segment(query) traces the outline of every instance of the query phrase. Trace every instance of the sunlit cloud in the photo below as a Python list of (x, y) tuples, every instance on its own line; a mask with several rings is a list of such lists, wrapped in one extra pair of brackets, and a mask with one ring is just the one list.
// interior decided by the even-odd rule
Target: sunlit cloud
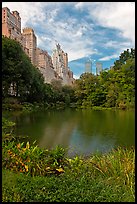
[[(84, 68), (84, 62), (89, 55), (92, 60), (99, 60), (105, 63), (111, 64), (120, 54), (122, 52), (127, 49), (135, 46), (135, 2), (17, 2), (2, 2), (2, 7), (8, 7), (12, 11), (17, 10), (20, 14), (21, 18), (22, 28), (27, 27), (32, 27), (37, 37), (37, 46), (42, 49), (47, 51), (51, 56), (56, 43), (60, 43), (61, 47), (68, 55), (69, 64), (71, 64), (70, 70), (71, 68), (74, 72), (74, 75), (79, 76), (79, 74), (83, 72)], [(76, 63), (81, 62), (81, 59), (83, 59), (83, 66), (81, 63), (80, 69), (76, 68), (77, 67)]]
[(120, 56), (117, 54), (113, 54), (115, 55), (106, 56), (102, 58), (99, 59), (99, 61), (109, 61), (111, 59), (118, 58)]

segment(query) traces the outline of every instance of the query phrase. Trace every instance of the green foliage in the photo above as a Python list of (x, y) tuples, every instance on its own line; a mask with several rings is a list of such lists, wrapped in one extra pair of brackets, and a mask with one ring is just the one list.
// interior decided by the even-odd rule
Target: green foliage
[[(63, 86), (59, 80), (53, 80), (51, 84), (44, 83), (44, 79), (43, 76), (37, 68), (33, 66), (28, 56), (24, 52), (21, 47), (21, 46), (17, 41), (10, 39), (6, 37), (2, 37), (2, 95), (4, 100), (11, 95), (10, 90), (11, 86), (13, 86), (13, 91), (12, 95), (19, 103), (14, 103), (10, 106), (10, 101), (3, 104), (3, 108), (8, 110), (12, 109), (22, 109), (21, 103), (27, 102), (28, 103), (41, 103), (46, 104), (51, 107), (56, 107), (56, 103), (58, 109), (71, 105), (69, 104), (75, 101), (73, 88), (67, 86)], [(31, 107), (25, 106), (22, 111), (26, 110), (31, 111)]]
[[(56, 146), (56, 148), (50, 150), (46, 149), (42, 149), (35, 145), (35, 141), (32, 146), (28, 143), (19, 143), (14, 140), (4, 140), (2, 143), (2, 167), (3, 171), (2, 180), (2, 201), (5, 202), (67, 202), (123, 202), (134, 202), (135, 198), (135, 151), (134, 147), (126, 148), (119, 147), (106, 154), (97, 153), (93, 154), (87, 158), (76, 156), (73, 158), (67, 158), (66, 150), (60, 146)], [(12, 128), (16, 125), (4, 118), (2, 120), (3, 131), (7, 133), (11, 131), (12, 136)]]
[(22, 143), (18, 143), (14, 141), (11, 142), (3, 142), (3, 155), (2, 162), (3, 168), (9, 169), (15, 172), (20, 172), (24, 173), (28, 175), (34, 176), (38, 175), (42, 176), (50, 174), (59, 174), (64, 172), (63, 167), (64, 169), (65, 162), (67, 165), (67, 161), (64, 156), (65, 156), (65, 150), (61, 147), (57, 146), (56, 149), (50, 150), (44, 149), (40, 149), (39, 147), (32, 145), (31, 147), (28, 141), (26, 144)]
[[(31, 177), (29, 174), (25, 176), (25, 173), (16, 173), (7, 169), (3, 169), (2, 180), (2, 202), (18, 202), (16, 201), (24, 202), (88, 202), (135, 202), (135, 152), (134, 148), (128, 149), (119, 148), (114, 150), (107, 154), (94, 154), (87, 158), (81, 158), (77, 156), (72, 159), (67, 159), (68, 164), (64, 166), (64, 174), (56, 174), (52, 172), (52, 175), (48, 174), (44, 176), (37, 176)], [(35, 151), (40, 155), (38, 146)], [(38, 158), (43, 162), (43, 156)], [(60, 152), (56, 150), (55, 151)]]
[(13, 110), (22, 110), (23, 107), (22, 106), (18, 98), (11, 96), (13, 97), (8, 97), (3, 99), (2, 104), (2, 109), (6, 110), (10, 110), (8, 111)]
[[(123, 109), (134, 108), (135, 104), (135, 49), (131, 48), (131, 50), (128, 49), (121, 54), (114, 64), (113, 69), (109, 70), (106, 69), (101, 72), (99, 76), (89, 73), (85, 73), (80, 76), (80, 79), (77, 79), (73, 87), (67, 86), (63, 86), (60, 80), (53, 80), (51, 84), (44, 83), (44, 79), (42, 75), (38, 69), (32, 65), (30, 60), (27, 56), (22, 49), (20, 44), (14, 40), (2, 36), (2, 95), (5, 100), (9, 95), (9, 90), (13, 85), (14, 96), (19, 102), (11, 105), (10, 106), (10, 102), (3, 104), (3, 108), (8, 109), (22, 109), (21, 103), (26, 102), (31, 103), (35, 103), (46, 104), (47, 108), (49, 107), (59, 109), (63, 109), (67, 107), (93, 108), (94, 106), (107, 107), (115, 107)], [(29, 110), (29, 107), (24, 107), (23, 109)]]
[(116, 61), (113, 69), (109, 70), (103, 70), (100, 74), (99, 76), (94, 76), (93, 74), (89, 73), (81, 74), (80, 79), (76, 80), (75, 85), (75, 94), (77, 98), (77, 105), (81, 107), (82, 108), (93, 108), (94, 106), (105, 107), (109, 108), (110, 107), (116, 107), (122, 109), (134, 108), (135, 102), (134, 104), (135, 96), (135, 50), (131, 48), (131, 51), (128, 50), (123, 53), (121, 53), (119, 60)]
[(14, 133), (15, 123), (6, 119), (7, 118), (2, 117), (2, 141), (10, 141), (14, 139)]
[(114, 61), (114, 68), (113, 66), (114, 70), (118, 70), (122, 68), (120, 67), (124, 64), (126, 64), (127, 60), (134, 59), (135, 59), (135, 49), (131, 48), (131, 51), (128, 50), (130, 49), (128, 49), (122, 53), (120, 54), (119, 59), (118, 61), (117, 59), (115, 63)]
[(2, 117), (2, 130), (5, 134), (10, 132), (11, 134), (15, 125), (15, 123), (6, 119), (7, 118)]
[(10, 94), (9, 91), (10, 86), (13, 85), (14, 92), (13, 94), (22, 101), (34, 102), (34, 101), (38, 102), (43, 100), (44, 98), (44, 92), (45, 88), (44, 79), (42, 75), (38, 69), (32, 65), (32, 64), (29, 58), (24, 52), (21, 47), (21, 46), (17, 41), (10, 39), (6, 37), (3, 37), (2, 40), (2, 94), (4, 98), (8, 96)]

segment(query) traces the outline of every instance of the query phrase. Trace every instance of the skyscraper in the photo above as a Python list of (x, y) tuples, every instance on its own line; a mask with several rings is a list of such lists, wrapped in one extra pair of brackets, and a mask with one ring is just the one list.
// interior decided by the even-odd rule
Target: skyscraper
[(2, 35), (6, 36), (12, 39), (14, 39), (20, 42), (21, 42), (21, 19), (19, 13), (16, 11), (14, 11), (10, 12), (10, 9), (6, 7), (5, 7), (3, 8), (2, 9)]
[(36, 51), (37, 43), (37, 39), (35, 35), (34, 30), (31, 28), (24, 28), (23, 31), (22, 35), (23, 37), (23, 47), (27, 48), (28, 50), (29, 48), (29, 56), (31, 60), (31, 62), (35, 65), (37, 65), (36, 58)]
[(86, 63), (85, 61), (85, 72), (88, 73), (92, 73), (92, 62), (91, 61), (87, 61)]
[(96, 62), (96, 75), (99, 75), (102, 70), (102, 63), (100, 62)]
[(60, 77), (63, 79), (63, 84), (66, 85), (64, 84), (68, 84), (72, 85), (74, 81), (73, 77), (73, 73), (68, 66), (68, 57), (67, 53), (64, 52), (61, 48), (60, 44), (58, 44), (60, 43), (56, 44), (56, 49), (53, 50), (52, 57), (53, 65), (54, 69), (57, 73), (59, 76)]
[[(45, 83), (51, 83), (52, 80), (61, 80), (62, 84), (65, 85), (73, 85), (74, 82), (73, 73), (68, 66), (68, 54), (64, 52), (59, 44), (56, 44), (56, 48), (53, 53), (53, 58), (50, 56), (46, 50), (41, 50), (41, 49), (37, 47), (37, 38), (33, 29), (31, 28), (23, 28), (23, 32), (21, 34), (21, 18), (18, 12), (14, 11), (10, 12), (10, 8), (5, 7), (3, 8), (2, 9), (2, 35), (15, 40), (19, 42), (22, 48), (26, 54), (27, 54), (31, 61), (33, 65), (37, 67), (43, 75), (44, 77)], [(11, 87), (10, 94), (14, 88), (14, 84), (11, 84)]]

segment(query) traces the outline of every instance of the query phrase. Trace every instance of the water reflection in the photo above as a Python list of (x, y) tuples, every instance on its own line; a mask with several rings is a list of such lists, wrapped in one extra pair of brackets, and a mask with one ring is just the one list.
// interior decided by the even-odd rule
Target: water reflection
[(117, 147), (118, 145), (125, 146), (130, 146), (134, 145), (135, 133), (135, 117), (133, 111), (102, 111), (82, 110), (76, 111), (68, 110), (63, 111), (52, 111), (33, 113), (25, 115), (21, 115), (11, 116), (17, 124), (16, 129), (16, 135), (28, 135), (31, 143), (36, 140), (38, 145), (43, 148), (53, 148), (57, 145), (60, 145), (66, 148), (68, 147), (70, 148), (68, 152), (69, 155), (81, 154), (88, 155), (95, 152), (95, 151), (106, 152), (110, 151), (113, 147)]
[(102, 152), (102, 153), (110, 151), (110, 150), (116, 146), (116, 139), (110, 134), (106, 134), (104, 139), (101, 134), (100, 136), (98, 133), (90, 134), (90, 137), (88, 137), (84, 134), (81, 133), (78, 129), (74, 129), (72, 135), (70, 146), (69, 155), (72, 156), (77, 155), (75, 154), (87, 156), (95, 152)]
[(45, 124), (44, 134), (43, 135), (39, 143), (40, 148), (41, 147), (45, 147), (45, 146), (49, 148), (53, 147), (53, 148), (57, 145), (61, 145), (66, 148), (67, 146), (68, 148), (69, 143), (72, 133), (72, 132), (75, 127), (76, 120), (75, 122), (73, 117), (73, 120), (69, 120), (63, 121), (62, 122), (58, 121), (54, 124), (54, 129), (53, 127), (53, 123), (49, 123), (48, 125)]

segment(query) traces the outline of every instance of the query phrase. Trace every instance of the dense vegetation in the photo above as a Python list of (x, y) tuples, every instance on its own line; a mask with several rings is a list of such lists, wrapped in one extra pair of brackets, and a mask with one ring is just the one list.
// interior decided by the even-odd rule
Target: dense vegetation
[(85, 108), (88, 107), (100, 106), (103, 107), (118, 107), (123, 109), (128, 108), (133, 108), (135, 104), (135, 50), (131, 48), (131, 52), (128, 50), (123, 52), (120, 56), (119, 60), (118, 60), (114, 63), (114, 67), (110, 70), (105, 69), (107, 70), (102, 71), (100, 75), (96, 76), (90, 73), (85, 73), (80, 76), (80, 79), (77, 80), (76, 83), (75, 93), (77, 97), (78, 103), (81, 106)]
[[(38, 68), (33, 65), (32, 64), (29, 58), (24, 52), (22, 49), (20, 44), (16, 41), (12, 39), (10, 39), (6, 37), (2, 37), (2, 90), (3, 104), (15, 104), (11, 106), (10, 107), (14, 109), (14, 107), (19, 108), (23, 107), (19, 104), (27, 103), (26, 102), (34, 104), (35, 103), (41, 103), (46, 105), (44, 106), (48, 106), (49, 104), (53, 104), (62, 102), (64, 104), (68, 105), (73, 99), (73, 92), (74, 92), (72, 88), (67, 86), (61, 86), (61, 85), (60, 81), (56, 81), (54, 80), (50, 86), (50, 84), (44, 83), (44, 79)], [(12, 95), (10, 94), (10, 90), (11, 84), (14, 88), (14, 94)], [(2, 107), (5, 108), (5, 106)]]
[(15, 124), (4, 119), (3, 120), (3, 127), (2, 158), (2, 201), (5, 202), (83, 202), (135, 202), (135, 151), (134, 147), (124, 149), (119, 147), (106, 154), (96, 154), (92, 155), (87, 158), (81, 157), (67, 158), (67, 150), (66, 150), (59, 146), (52, 150), (42, 149), (34, 145), (30, 146), (29, 141), (25, 144), (15, 140), (13, 137), (13, 128)]
[[(57, 145), (56, 149), (49, 150), (40, 148), (34, 145), (30, 146), (29, 141), (25, 144), (18, 141), (13, 132), (14, 123), (4, 118), (2, 120), (2, 200), (2, 202), (9, 202), (70, 202), (135, 202), (135, 151), (134, 147), (127, 149), (120, 148), (112, 150), (110, 153), (100, 155), (95, 154), (86, 159), (82, 157), (68, 158), (66, 152), (68, 151)], [(134, 108), (135, 102), (135, 50), (133, 49), (124, 51), (114, 65), (113, 69), (109, 70), (103, 70), (99, 76), (89, 73), (84, 73), (75, 82), (73, 87), (61, 85), (60, 81), (54, 81), (50, 84), (46, 84), (42, 75), (38, 69), (32, 65), (30, 60), (23, 51), (19, 43), (6, 37), (2, 37), (2, 97), (3, 109), (18, 109), (30, 111), (33, 109), (46, 108), (74, 107), (81, 108), (94, 108), (94, 109), (115, 107), (125, 109)], [(14, 88), (14, 93), (12, 96), (10, 92), (11, 84)]]
[[(10, 108), (22, 108), (21, 104), (27, 103), (34, 104), (44, 104), (44, 107), (49, 107), (60, 106), (64, 107), (68, 106), (84, 108), (93, 108), (99, 107), (103, 108), (116, 107), (124, 109), (129, 108), (134, 108), (135, 102), (135, 49), (128, 49), (121, 54), (118, 61), (117, 59), (114, 65), (113, 69), (108, 70), (108, 69), (103, 70), (100, 75), (96, 75), (89, 73), (85, 73), (80, 76), (80, 79), (77, 79), (73, 87), (69, 86), (62, 86), (60, 81), (54, 81), (50, 84), (44, 83), (44, 79), (42, 75), (38, 69), (32, 65), (29, 58), (23, 51), (19, 43), (14, 40), (4, 37), (2, 39), (2, 86), (3, 108), (8, 107), (4, 104), (10, 104)], [(9, 90), (11, 86), (11, 83), (14, 87), (14, 96), (11, 97)]]

